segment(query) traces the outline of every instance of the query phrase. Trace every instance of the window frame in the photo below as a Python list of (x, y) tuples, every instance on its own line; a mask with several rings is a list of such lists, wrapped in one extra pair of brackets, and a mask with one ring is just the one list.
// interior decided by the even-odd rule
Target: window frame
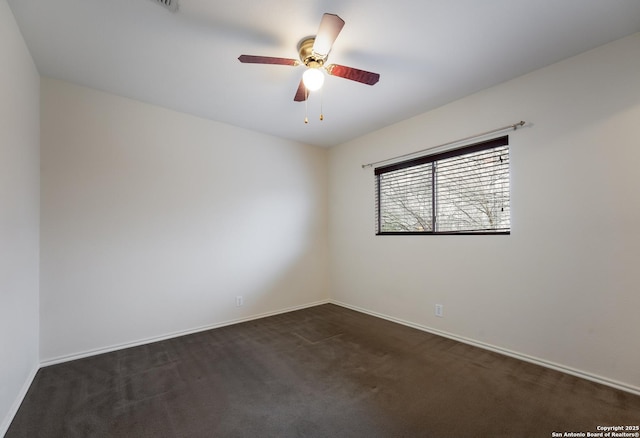
[[(417, 166), (431, 163), (451, 158), (495, 148), (503, 146), (509, 146), (509, 136), (506, 135), (454, 149), (432, 154), (424, 155), (414, 158), (378, 167), (374, 169), (376, 187), (375, 194), (376, 224), (376, 236), (403, 235), (511, 235), (511, 221), (509, 221), (509, 230), (479, 230), (475, 231), (471, 230), (459, 231), (381, 231), (382, 225), (382, 215), (380, 205), (381, 188), (380, 179), (380, 175), (391, 172)], [(432, 198), (436, 199), (436, 182), (433, 178), (431, 181), (432, 193)], [(510, 184), (510, 167), (507, 171), (509, 178), (509, 208), (511, 203)], [(432, 205), (432, 217), (436, 217), (435, 201)], [(507, 149), (510, 157), (510, 148)], [(509, 219), (512, 217), (509, 210)]]

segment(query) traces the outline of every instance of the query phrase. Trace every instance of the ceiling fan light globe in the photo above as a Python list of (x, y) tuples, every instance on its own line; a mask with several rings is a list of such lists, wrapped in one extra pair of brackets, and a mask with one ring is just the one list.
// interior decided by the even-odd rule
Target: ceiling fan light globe
[(324, 82), (324, 75), (320, 69), (316, 68), (309, 68), (304, 72), (303, 77), (303, 82), (306, 88), (310, 91), (315, 91), (319, 90), (322, 86)]

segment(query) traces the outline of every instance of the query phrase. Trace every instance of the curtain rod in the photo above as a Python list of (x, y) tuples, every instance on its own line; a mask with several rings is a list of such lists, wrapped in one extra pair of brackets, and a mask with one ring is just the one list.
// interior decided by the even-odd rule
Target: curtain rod
[(495, 129), (471, 136), (427, 148), (417, 151), (374, 162), (362, 165), (362, 169), (369, 167), (379, 164), (386, 163), (388, 162), (422, 153), (427, 151), (447, 146), (455, 144), (474, 139), (509, 129), (515, 130), (525, 124), (525, 121), (520, 121), (520, 122)]

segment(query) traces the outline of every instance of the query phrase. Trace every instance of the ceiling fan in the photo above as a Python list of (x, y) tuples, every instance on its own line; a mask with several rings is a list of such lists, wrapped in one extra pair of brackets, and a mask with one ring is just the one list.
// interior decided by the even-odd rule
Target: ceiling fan
[(294, 98), (296, 102), (307, 101), (308, 91), (314, 91), (322, 87), (324, 80), (323, 69), (330, 75), (344, 78), (369, 85), (377, 84), (380, 74), (336, 64), (327, 64), (326, 62), (332, 46), (343, 27), (345, 23), (338, 15), (325, 13), (322, 18), (317, 35), (304, 38), (298, 43), (299, 60), (286, 58), (246, 55), (239, 56), (239, 61), (243, 63), (270, 64), (296, 66), (303, 64), (308, 68), (303, 75)]

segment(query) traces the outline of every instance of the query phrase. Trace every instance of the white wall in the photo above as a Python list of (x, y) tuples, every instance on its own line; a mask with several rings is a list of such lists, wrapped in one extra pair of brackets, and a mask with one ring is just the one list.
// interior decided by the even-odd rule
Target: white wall
[(0, 340), (0, 437), (4, 434), (20, 402), (38, 367), (38, 335), (39, 203), (39, 75), (12, 14), (5, 0), (0, 0)]
[[(540, 70), (332, 149), (329, 158), (330, 267), (332, 299), (358, 308), (556, 364), (567, 369), (622, 383), (625, 388), (640, 392), (640, 316), (640, 139), (640, 33)], [(522, 120), (528, 121), (528, 126), (511, 134), (512, 232), (511, 236), (374, 236), (374, 171), (360, 168), (362, 164), (437, 145)], [(434, 304), (444, 304), (444, 318), (434, 317)]]
[[(44, 77), (41, 86), (42, 113), (41, 320), (41, 357), (44, 362), (210, 326), (262, 314), (327, 300), (327, 151), (179, 113)], [(244, 296), (244, 306), (236, 307), (235, 296)]]

